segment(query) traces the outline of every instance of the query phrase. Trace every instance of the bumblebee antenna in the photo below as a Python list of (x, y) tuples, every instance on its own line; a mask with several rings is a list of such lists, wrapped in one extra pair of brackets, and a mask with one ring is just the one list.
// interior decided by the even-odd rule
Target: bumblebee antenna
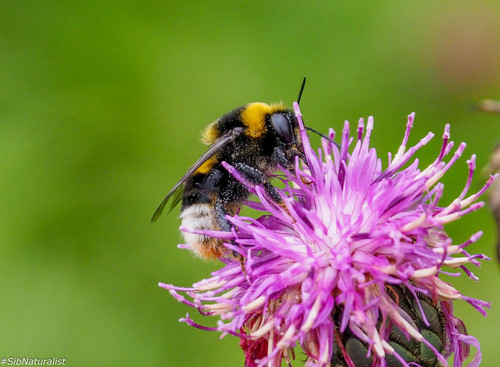
[(298, 96), (297, 100), (297, 104), (301, 105), (300, 104), (300, 102), (302, 94), (304, 90), (306, 81), (306, 77), (304, 77), (302, 82), (300, 90)]
[[(322, 133), (308, 126), (305, 126), (305, 129), (314, 133), (326, 139), (340, 148), (340, 145), (335, 141), (329, 137)], [(304, 77), (302, 82), (301, 86), (297, 100), (297, 104), (301, 105), (300, 104), (301, 97), (305, 87), (306, 81), (306, 77)]]
[(340, 148), (340, 145), (334, 140), (322, 133), (308, 126), (305, 126), (305, 129), (314, 133), (326, 139), (330, 142), (334, 144), (339, 148)]

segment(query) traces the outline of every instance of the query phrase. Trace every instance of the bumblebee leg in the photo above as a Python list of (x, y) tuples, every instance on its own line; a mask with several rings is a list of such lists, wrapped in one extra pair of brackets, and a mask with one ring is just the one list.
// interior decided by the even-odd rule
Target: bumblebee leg
[(199, 188), (202, 189), (209, 190), (213, 190), (213, 188), (220, 184), (220, 182), (224, 176), (224, 172), (219, 169), (215, 168), (213, 168), (204, 179), (200, 184)]
[[(227, 219), (226, 216), (228, 214), (225, 208), (224, 209), (223, 200), (217, 199), (215, 203), (214, 208), (216, 215), (217, 220), (220, 226), (221, 230), (230, 232), (233, 228), (231, 224)], [(243, 257), (239, 252), (232, 250), (233, 257), (239, 261), (241, 265), (244, 274), (246, 274), (245, 266), (244, 264)], [(233, 240), (229, 241), (235, 246), (239, 245)]]
[(216, 215), (217, 221), (219, 225), (221, 230), (226, 232), (231, 231), (232, 227), (230, 222), (226, 219), (226, 215), (228, 214), (225, 208), (224, 207), (222, 200), (218, 199), (217, 199), (215, 203), (214, 208)]
[(264, 188), (266, 192), (273, 200), (274, 201), (279, 204), (283, 204), (283, 201), (276, 188), (273, 186), (267, 181), (263, 183)]
[[(276, 147), (273, 152), (272, 158), (274, 162), (276, 162), (283, 167), (288, 169), (292, 174), (295, 170), (294, 162), (290, 162), (287, 157), (285, 151), (280, 147)], [(302, 176), (301, 175), (301, 179), (304, 184), (308, 185), (312, 183), (313, 182), (308, 181)], [(299, 152), (298, 153), (299, 155), (304, 162), (308, 162), (303, 154), (304, 153)]]
[(233, 165), (243, 176), (251, 182), (255, 184), (262, 184), (267, 194), (276, 202), (280, 204), (283, 202), (276, 188), (269, 183), (268, 179), (264, 173), (256, 168), (242, 163), (237, 163)]
[(276, 147), (273, 151), (271, 158), (272, 161), (277, 163), (279, 165), (284, 168), (290, 169), (292, 165), (289, 159), (288, 159), (284, 149), (280, 147)]

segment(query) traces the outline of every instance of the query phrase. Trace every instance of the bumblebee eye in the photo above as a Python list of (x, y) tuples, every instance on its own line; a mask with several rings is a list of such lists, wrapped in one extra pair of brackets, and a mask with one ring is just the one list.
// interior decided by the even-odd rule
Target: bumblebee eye
[(285, 143), (289, 143), (293, 142), (294, 138), (293, 133), (290, 122), (284, 114), (280, 113), (275, 113), (270, 116), (271, 125), (277, 134)]

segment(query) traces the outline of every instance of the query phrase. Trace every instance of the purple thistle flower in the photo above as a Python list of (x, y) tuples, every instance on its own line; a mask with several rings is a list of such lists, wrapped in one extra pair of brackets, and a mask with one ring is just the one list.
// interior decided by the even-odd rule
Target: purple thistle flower
[[(418, 160), (409, 163), (415, 153), (434, 136), (431, 132), (410, 149), (406, 147), (415, 115), (409, 115), (403, 142), (394, 156), (389, 155), (388, 167), (384, 169), (375, 149), (369, 147), (374, 118), (369, 118), (366, 125), (360, 120), (355, 137), (351, 137), (349, 123), (345, 123), (339, 148), (325, 139), (317, 153), (312, 149), (305, 131), (299, 109), (295, 103), (295, 110), (301, 131), (301, 137), (307, 162), (296, 162), (296, 170), (281, 177), (286, 189), (279, 190), (285, 205), (279, 205), (268, 197), (263, 188), (245, 181), (235, 168), (225, 164), (227, 170), (256, 194), (260, 201), (247, 204), (266, 213), (257, 219), (240, 216), (228, 217), (234, 228), (232, 232), (202, 231), (205, 235), (234, 241), (225, 245), (241, 255), (241, 262), (225, 258), (225, 266), (210, 277), (186, 288), (161, 283), (176, 299), (193, 307), (203, 314), (220, 316), (218, 327), (210, 328), (197, 324), (187, 315), (182, 321), (205, 330), (214, 330), (239, 337), (246, 357), (246, 366), (280, 366), (283, 359), (290, 365), (295, 356), (294, 349), (299, 345), (307, 357), (306, 366), (330, 366), (335, 347), (347, 366), (356, 366), (341, 341), (343, 333), (349, 333), (366, 345), (366, 356), (371, 358), (373, 366), (387, 366), (387, 358), (394, 358), (403, 366), (413, 366), (389, 342), (390, 332), (395, 328), (407, 338), (425, 344), (443, 365), (447, 365), (446, 357), (454, 353), (454, 367), (461, 366), (468, 355), (470, 345), (478, 349), (470, 366), (478, 366), (482, 358), (477, 338), (466, 334), (464, 323), (453, 315), (452, 301), (463, 299), (484, 315), (489, 303), (465, 296), (438, 276), (449, 269), (460, 269), (473, 279), (478, 280), (465, 266), (469, 263), (477, 267), (486, 256), (470, 254), (464, 249), (481, 236), (482, 232), (474, 233), (466, 243), (454, 244), (442, 227), (485, 204), (476, 201), (496, 177), (492, 175), (480, 192), (467, 196), (475, 168), (475, 155), (468, 161), (469, 175), (462, 193), (450, 205), (438, 206), (445, 186), (438, 181), (463, 153), (466, 144), (460, 144), (447, 163), (445, 159), (452, 150), (449, 125), (445, 126), (442, 148), (436, 160), (424, 169), (420, 169)], [(445, 345), (439, 350), (427, 340), (400, 304), (398, 298), (402, 288), (414, 304), (423, 324), (431, 325), (424, 311), (424, 299), (438, 309), (445, 326)], [(336, 137), (332, 129), (329, 137)]]

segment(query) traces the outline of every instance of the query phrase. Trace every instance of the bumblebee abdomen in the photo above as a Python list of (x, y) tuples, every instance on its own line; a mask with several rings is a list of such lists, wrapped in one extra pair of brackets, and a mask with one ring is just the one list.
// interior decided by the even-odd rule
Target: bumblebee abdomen
[(207, 259), (214, 259), (222, 257), (224, 255), (225, 249), (221, 240), (206, 236), (202, 234), (192, 232), (196, 231), (213, 230), (220, 230), (220, 227), (216, 218), (214, 210), (214, 205), (210, 203), (199, 203), (186, 206), (181, 212), (180, 217), (182, 221), (182, 225), (186, 229), (182, 232), (186, 243), (192, 251), (201, 257)]
[(227, 252), (224, 241), (198, 233), (193, 233), (207, 230), (214, 231), (226, 231), (230, 229), (230, 225), (225, 218), (226, 214), (234, 215), (241, 206), (243, 200), (248, 197), (248, 191), (244, 186), (221, 167), (214, 167), (207, 174), (197, 173), (187, 180), (183, 196), (180, 217), (182, 221), (184, 239), (189, 248), (199, 256), (206, 259), (214, 259), (224, 257)]

